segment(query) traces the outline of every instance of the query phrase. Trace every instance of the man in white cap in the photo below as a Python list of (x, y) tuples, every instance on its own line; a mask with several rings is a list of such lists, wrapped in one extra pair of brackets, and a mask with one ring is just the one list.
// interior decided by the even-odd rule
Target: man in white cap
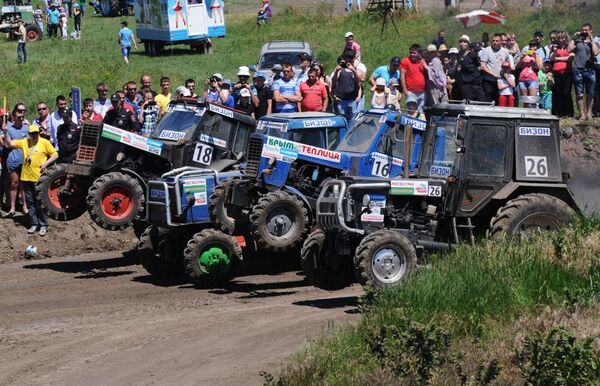
[(238, 110), (242, 111), (251, 116), (255, 118), (254, 111), (255, 113), (255, 107), (251, 100), (252, 95), (250, 90), (246, 88), (241, 89), (239, 94), (239, 98), (236, 103), (234, 108)]
[(345, 33), (344, 38), (345, 36), (345, 44), (344, 49), (342, 53), (343, 56), (346, 50), (350, 50), (354, 51), (355, 55), (354, 59), (354, 63), (353, 63), (355, 67), (360, 63), (362, 62), (361, 57), (361, 48), (360, 46), (355, 40), (353, 33), (349, 31)]
[(238, 77), (238, 81), (233, 87), (232, 92), (236, 105), (240, 98), (240, 91), (243, 89), (247, 89), (250, 91), (251, 87), (249, 83), (249, 79), (251, 78), (251, 73), (250, 75), (249, 67), (245, 66), (239, 66), (237, 75)]
[(184, 86), (178, 86), (176, 90), (176, 100), (182, 100), (185, 98), (191, 97), (191, 93), (189, 89)]

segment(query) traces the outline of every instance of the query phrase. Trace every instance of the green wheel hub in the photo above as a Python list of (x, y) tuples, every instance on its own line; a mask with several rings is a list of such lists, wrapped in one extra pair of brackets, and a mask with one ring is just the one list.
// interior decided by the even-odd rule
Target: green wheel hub
[(231, 258), (229, 254), (225, 253), (221, 247), (216, 246), (212, 246), (200, 254), (199, 259), (200, 266), (202, 271), (207, 274), (215, 274), (220, 273), (226, 271), (231, 264)]

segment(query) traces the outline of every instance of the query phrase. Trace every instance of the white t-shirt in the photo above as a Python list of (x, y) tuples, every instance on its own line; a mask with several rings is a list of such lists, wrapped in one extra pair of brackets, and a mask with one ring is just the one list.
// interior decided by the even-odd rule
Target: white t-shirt
[(107, 98), (104, 102), (100, 102), (98, 99), (94, 100), (93, 105), (93, 111), (99, 114), (104, 118), (106, 114), (106, 112), (112, 108), (112, 105), (109, 99)]
[[(513, 93), (513, 89), (509, 84), (508, 80), (504, 77), (503, 76), (497, 79), (497, 81), (499, 89), (499, 95), (505, 96), (512, 95)], [(513, 74), (509, 74), (509, 77), (512, 82), (516, 81), (515, 80), (515, 78)], [(509, 86), (503, 89), (500, 89), (501, 85), (503, 87), (505, 86)]]
[[(502, 47), (497, 51), (494, 51), (492, 47), (489, 46), (479, 52), (481, 63), (485, 63), (492, 72), (500, 73), (502, 63), (505, 61), (511, 61), (511, 56), (506, 48)], [(495, 81), (496, 79), (491, 75), (484, 71), (482, 71), (483, 79)]]

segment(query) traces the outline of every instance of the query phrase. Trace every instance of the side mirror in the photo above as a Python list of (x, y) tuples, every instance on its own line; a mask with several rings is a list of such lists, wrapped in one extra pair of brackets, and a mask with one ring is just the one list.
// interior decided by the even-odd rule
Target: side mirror
[(245, 153), (242, 151), (237, 154), (236, 159), (237, 161), (241, 161), (245, 157)]
[(257, 70), (256, 64), (255, 66), (254, 64), (249, 66), (248, 67), (251, 72), (256, 72)]

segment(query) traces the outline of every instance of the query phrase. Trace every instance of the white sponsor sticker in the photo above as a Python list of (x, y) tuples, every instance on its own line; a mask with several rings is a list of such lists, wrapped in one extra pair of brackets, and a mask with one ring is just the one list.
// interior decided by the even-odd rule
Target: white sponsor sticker
[(286, 160), (283, 158), (296, 159), (298, 155), (303, 155), (337, 163), (341, 162), (341, 153), (291, 141), (279, 138), (269, 136), (267, 139), (267, 143), (263, 147), (263, 156)]
[(392, 180), (391, 183), (391, 188), (390, 193), (393, 195), (399, 195), (422, 196), (427, 196), (429, 193), (429, 186), (428, 181), (416, 180)]
[(207, 198), (207, 194), (206, 179), (189, 179), (183, 181), (183, 192), (194, 195), (194, 206), (203, 205), (207, 205), (208, 201)]
[(403, 114), (402, 116), (401, 114), (401, 119), (400, 123), (403, 125), (412, 125), (412, 129), (424, 131), (426, 128), (426, 121), (411, 117)]
[(194, 161), (206, 165), (210, 165), (213, 156), (214, 150), (212, 146), (202, 143), (197, 143), (195, 149), (192, 159)]
[(328, 127), (333, 126), (333, 121), (329, 119), (315, 119), (311, 120), (308, 120), (303, 122), (303, 126), (306, 128), (321, 127)]
[(548, 177), (548, 169), (547, 158), (544, 156), (524, 156), (525, 166), (526, 177), (535, 177), (537, 178)]
[(519, 127), (519, 135), (522, 136), (549, 136), (551, 135), (550, 130), (550, 128), (537, 127)]
[(181, 132), (168, 130), (164, 130), (160, 133), (159, 138), (162, 139), (171, 140), (176, 141), (185, 137), (186, 133), (187, 132)]
[(226, 148), (227, 144), (228, 143), (224, 140), (213, 137), (203, 134), (200, 135), (200, 140), (221, 147)]
[(233, 111), (226, 109), (217, 105), (211, 104), (209, 104), (209, 110), (218, 114), (223, 115), (230, 118), (233, 118), (234, 114), (233, 115)]
[[(379, 223), (384, 221), (384, 215), (381, 213), (383, 208), (385, 208), (386, 200), (375, 200), (370, 202), (370, 213), (362, 213), (361, 216), (361, 221), (368, 222), (377, 222)], [(367, 207), (363, 207), (363, 212), (367, 209)]]
[(103, 126), (101, 136), (145, 151), (155, 154), (160, 155), (162, 151), (162, 142), (133, 133), (121, 129), (104, 123)]

